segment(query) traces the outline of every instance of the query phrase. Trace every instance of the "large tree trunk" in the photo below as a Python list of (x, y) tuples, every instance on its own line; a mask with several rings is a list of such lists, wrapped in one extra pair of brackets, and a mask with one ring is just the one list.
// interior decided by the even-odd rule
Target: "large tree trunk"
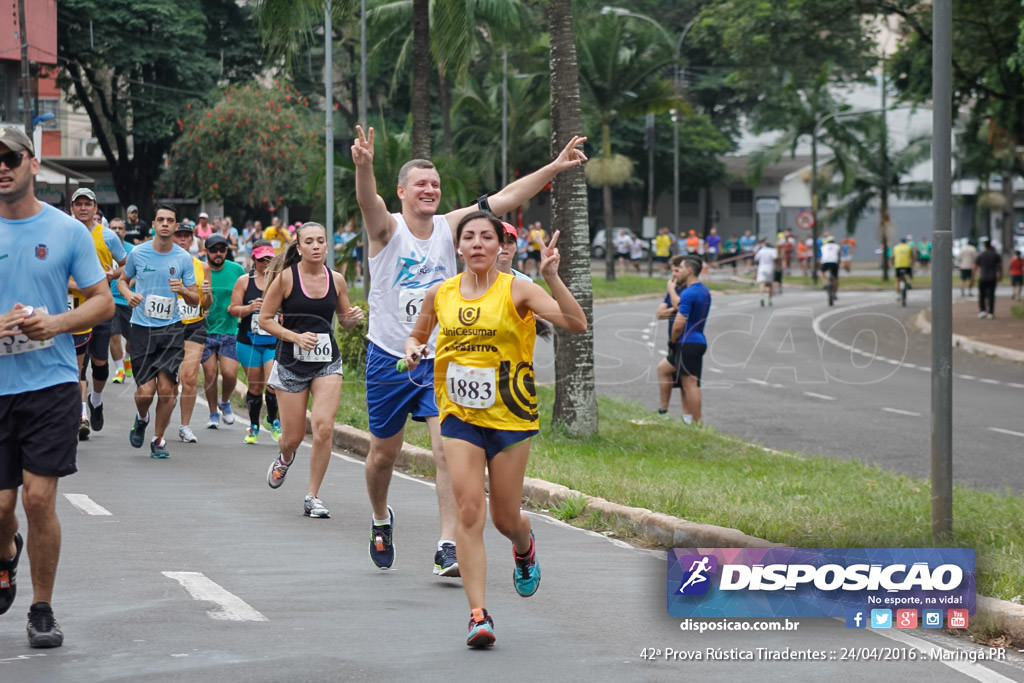
[(453, 137), (451, 127), (451, 94), (443, 66), (439, 65), (438, 70), (439, 100), (442, 128), (442, 142), (444, 153), (449, 156), (453, 156)]
[(1002, 210), (1001, 230), (1000, 239), (1002, 246), (1002, 254), (1006, 256), (1012, 256), (1013, 252), (1014, 220), (1014, 192), (1013, 179), (1014, 175), (1011, 170), (1004, 170), (1002, 174), (1002, 186), (1004, 198), (1004, 204)]
[(430, 130), (430, 77), (432, 66), (430, 53), (429, 0), (413, 0), (413, 73), (412, 96), (412, 157), (417, 158), (429, 159), (431, 151)]
[[(572, 334), (557, 328), (554, 339), (555, 361), (555, 402), (553, 408), (553, 422), (577, 436), (590, 436), (598, 433), (598, 418), (594, 371), (593, 322), (593, 299), (590, 268), (587, 192), (582, 167), (560, 173), (552, 183), (551, 219), (552, 229), (561, 231), (559, 246), (562, 257), (559, 274), (587, 315), (588, 327), (584, 333)], [(552, 135), (552, 155), (557, 154), (582, 127), (578, 69), (573, 28), (572, 0), (551, 0), (548, 8), (550, 36), (550, 84)], [(611, 224), (606, 227), (606, 248), (611, 248)]]

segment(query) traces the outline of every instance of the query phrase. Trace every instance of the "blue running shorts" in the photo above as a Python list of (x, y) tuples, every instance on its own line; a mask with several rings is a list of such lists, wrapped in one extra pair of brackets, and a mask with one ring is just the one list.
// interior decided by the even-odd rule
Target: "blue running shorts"
[(467, 442), (484, 450), (486, 458), (490, 460), (504, 450), (514, 445), (531, 438), (537, 434), (539, 430), (513, 431), (481, 427), (464, 421), (453, 415), (448, 414), (441, 423), (441, 434), (444, 439), (456, 439)]
[(275, 359), (276, 346), (256, 346), (236, 341), (235, 349), (238, 361), (244, 368), (253, 368), (262, 367), (267, 363)]
[(393, 436), (403, 429), (409, 414), (415, 421), (424, 421), (429, 417), (437, 417), (438, 413), (433, 382), (433, 359), (424, 359), (413, 371), (399, 372), (395, 368), (398, 357), (392, 355), (370, 342), (367, 349), (366, 364), (366, 397), (370, 431), (373, 436), (383, 439)]

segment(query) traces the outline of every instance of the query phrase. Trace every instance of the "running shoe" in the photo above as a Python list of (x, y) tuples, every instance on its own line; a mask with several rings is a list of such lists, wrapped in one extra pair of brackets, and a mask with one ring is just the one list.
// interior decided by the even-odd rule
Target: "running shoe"
[(513, 576), (515, 590), (521, 597), (530, 597), (538, 590), (541, 577), (540, 567), (536, 559), (534, 534), (531, 530), (531, 546), (526, 556), (521, 556), (513, 549), (515, 566)]
[(434, 565), (433, 574), (444, 577), (460, 577), (460, 572), (456, 554), (456, 547), (454, 543), (446, 542), (442, 544), (440, 549), (436, 551), (434, 558)]
[(130, 358), (124, 358), (124, 372), (126, 378), (132, 378), (133, 376), (132, 364)]
[(310, 495), (306, 495), (304, 501), (304, 515), (313, 518), (330, 518), (329, 510), (318, 497)]
[(482, 648), (491, 647), (494, 643), (496, 639), (494, 631), (493, 619), (484, 608), (472, 608), (471, 615), (466, 642), (467, 646), (474, 648)]
[(91, 397), (87, 399), (87, 405), (90, 425), (93, 431), (96, 432), (103, 430), (104, 422), (103, 405), (93, 406)]
[(122, 384), (125, 379), (125, 369), (119, 369), (115, 371), (115, 375), (112, 381), (113, 384)]
[(166, 447), (166, 440), (162, 438), (158, 439), (154, 439), (151, 443), (151, 458), (158, 459), (166, 459), (170, 455)]
[(16, 550), (14, 558), (6, 560), (0, 560), (0, 614), (6, 613), (13, 603), (16, 595), (17, 581), (16, 583), (17, 569), (23, 547), (23, 538), (19, 532), (15, 532), (14, 539)]
[(178, 437), (182, 442), (191, 443), (197, 443), (198, 441), (197, 437), (188, 425), (179, 426)]
[(294, 462), (294, 454), (291, 462), (285, 463), (283, 459), (283, 454), (279, 453), (278, 457), (272, 462), (267, 474), (267, 483), (271, 488), (276, 489), (282, 485), (285, 479), (288, 469)]
[(207, 429), (218, 429), (219, 425), (219, 413), (215, 412), (211, 412)]
[(257, 425), (251, 425), (247, 429), (244, 437), (243, 442), (247, 444), (256, 444), (258, 440), (259, 426)]
[(134, 420), (132, 429), (130, 430), (129, 439), (131, 446), (135, 448), (141, 448), (144, 442), (146, 430), (148, 424), (148, 420), (142, 422), (136, 414)]
[(371, 534), (369, 546), (369, 554), (374, 565), (380, 569), (388, 569), (393, 565), (395, 557), (395, 550), (393, 539), (394, 514), (392, 508), (388, 505), (389, 523), (384, 525), (378, 525), (371, 523)]
[(91, 429), (90, 424), (89, 418), (84, 414), (81, 418), (79, 428), (79, 441), (84, 441), (89, 439)]
[(266, 428), (270, 431), (272, 437), (275, 441), (279, 440), (281, 433), (281, 425), (279, 417), (271, 422), (269, 419), (265, 419), (265, 424)]
[(30, 647), (35, 648), (53, 648), (61, 646), (63, 642), (63, 634), (59, 624), (55, 618), (51, 606), (44, 602), (39, 602), (32, 605), (28, 614), (27, 630)]
[(219, 404), (222, 422), (226, 425), (232, 425), (235, 420), (231, 407), (230, 401), (226, 401)]

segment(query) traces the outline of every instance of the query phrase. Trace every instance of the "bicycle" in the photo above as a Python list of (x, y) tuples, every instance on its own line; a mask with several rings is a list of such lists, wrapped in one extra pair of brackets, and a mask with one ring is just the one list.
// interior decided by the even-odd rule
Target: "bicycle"
[(828, 300), (828, 305), (832, 308), (836, 299), (838, 280), (835, 274), (830, 272), (828, 276), (827, 292)]
[(907, 294), (908, 284), (905, 277), (901, 277), (899, 280), (899, 295), (900, 303), (902, 307), (906, 307), (907, 303)]

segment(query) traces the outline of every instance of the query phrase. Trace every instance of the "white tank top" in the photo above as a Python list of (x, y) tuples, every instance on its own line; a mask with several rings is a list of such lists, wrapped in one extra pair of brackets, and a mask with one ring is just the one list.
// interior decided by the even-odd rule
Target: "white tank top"
[[(453, 237), (448, 222), (443, 215), (434, 215), (432, 235), (426, 239), (418, 239), (412, 235), (401, 213), (394, 213), (396, 227), (390, 239), (383, 249), (369, 260), (371, 289), (368, 301), (370, 310), (368, 336), (369, 340), (392, 355), (404, 356), (405, 342), (413, 328), (427, 291), (431, 286), (458, 274)], [(437, 331), (435, 326), (428, 343), (431, 358), (434, 354)]]

